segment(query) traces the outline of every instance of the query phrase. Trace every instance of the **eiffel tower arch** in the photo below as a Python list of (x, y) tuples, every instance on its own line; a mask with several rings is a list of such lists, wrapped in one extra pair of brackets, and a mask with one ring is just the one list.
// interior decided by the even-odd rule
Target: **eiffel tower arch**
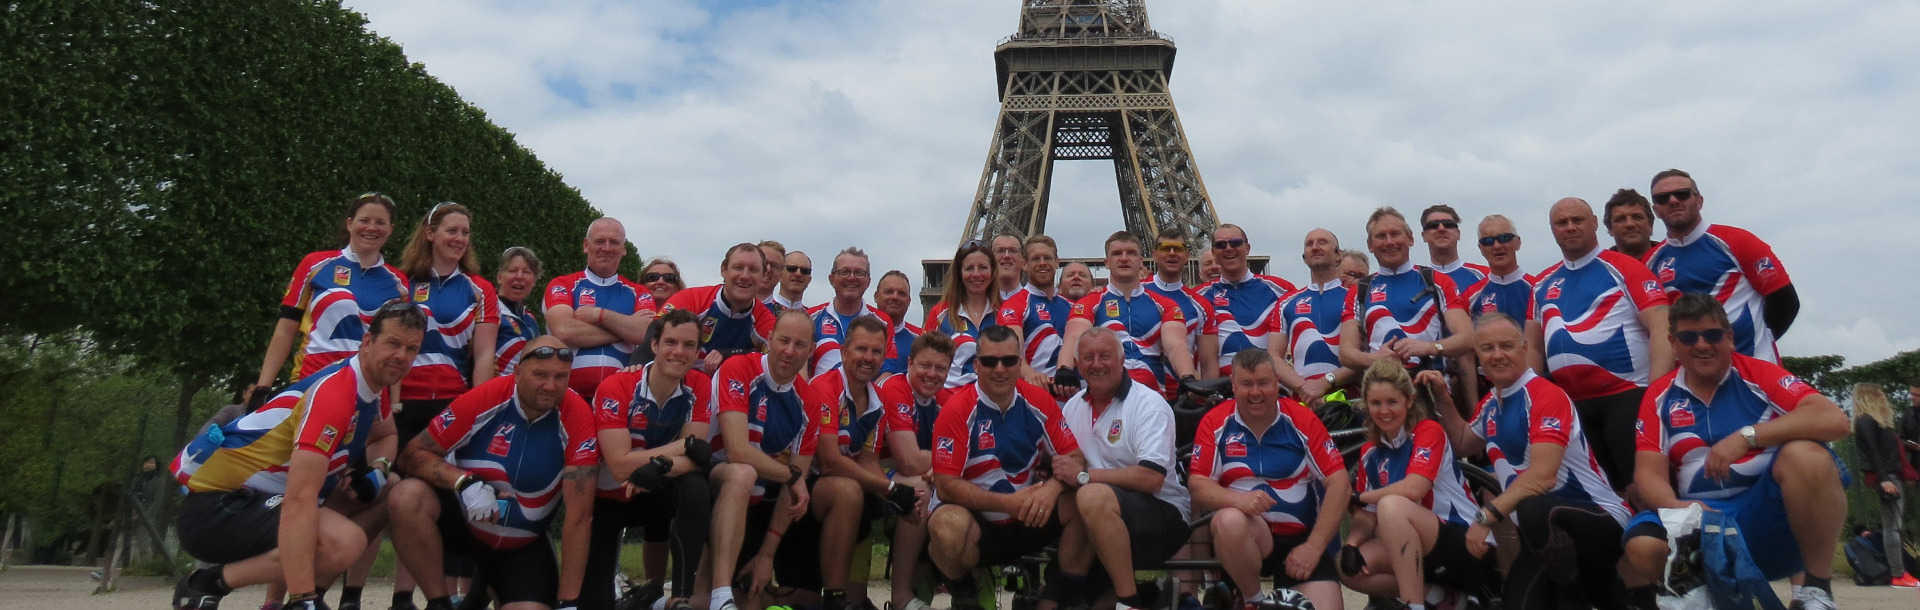
[[(1195, 249), (1209, 243), (1218, 221), (1185, 135), (1168, 86), (1176, 51), (1175, 42), (1151, 29), (1144, 0), (1022, 0), (1018, 32), (1000, 42), (995, 51), (1000, 107), (984, 168), (959, 243), (1006, 234), (1024, 237), (1045, 232), (1053, 166), (1056, 160), (1112, 160), (1125, 228), (1149, 242), (1163, 226), (1181, 227)], [(922, 295), (923, 305), (938, 300), (950, 261), (928, 260), (923, 263), (927, 276)]]

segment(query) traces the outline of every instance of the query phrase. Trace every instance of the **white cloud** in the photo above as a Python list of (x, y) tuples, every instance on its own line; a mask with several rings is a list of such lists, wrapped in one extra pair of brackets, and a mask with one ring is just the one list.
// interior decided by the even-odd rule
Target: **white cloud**
[[(1547, 204), (1565, 195), (1601, 202), (1618, 187), (1640, 188), (1659, 169), (1678, 166), (1694, 172), (1708, 198), (1708, 220), (1746, 227), (1771, 242), (1792, 273), (1807, 306), (1783, 345), (1790, 354), (1841, 353), (1857, 364), (1920, 345), (1920, 320), (1895, 313), (1920, 300), (1920, 287), (1877, 269), (1920, 258), (1920, 242), (1888, 229), (1916, 221), (1911, 202), (1920, 190), (1920, 116), (1919, 61), (1920, 4), (1863, 2), (1535, 3), (1323, 3), (1165, 0), (1149, 3), (1153, 24), (1180, 44), (1172, 91), (1221, 220), (1245, 224), (1282, 275), (1303, 279), (1295, 244), (1306, 229), (1324, 225), (1361, 246), (1359, 225), (1373, 206), (1451, 203), (1472, 219), (1491, 212), (1512, 216), (1529, 239), (1522, 263), (1543, 268), (1558, 254), (1543, 223)], [(684, 0), (609, 2), (349, 1), (432, 72), (511, 131), (602, 209), (627, 221), (641, 250), (687, 260), (693, 281), (718, 281), (712, 262), (728, 244), (772, 237), (817, 255), (855, 242), (873, 254), (876, 267), (906, 269), (918, 284), (918, 260), (950, 254), (977, 184), (996, 109), (991, 47), (1015, 28), (1018, 2), (975, 0), (728, 3), (720, 10)], [(1082, 215), (1049, 219), (1068, 256), (1093, 254), (1097, 237), (1119, 225), (1111, 182), (1100, 164), (1062, 164), (1054, 208)], [(578, 83), (564, 95), (548, 83)]]

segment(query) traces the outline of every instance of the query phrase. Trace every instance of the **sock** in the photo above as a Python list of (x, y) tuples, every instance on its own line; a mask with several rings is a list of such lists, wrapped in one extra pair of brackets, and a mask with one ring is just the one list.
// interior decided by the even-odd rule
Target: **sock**
[(1829, 578), (1820, 578), (1809, 575), (1804, 578), (1803, 587), (1810, 587), (1819, 589), (1831, 596), (1832, 592)]
[(189, 583), (194, 589), (211, 593), (217, 596), (224, 596), (230, 594), (233, 589), (226, 583), (222, 574), (224, 565), (217, 565), (196, 571), (189, 576)]
[(835, 608), (846, 608), (847, 594), (845, 586), (839, 588), (826, 588), (822, 589), (822, 604), (824, 608), (832, 609)]
[(342, 605), (360, 602), (363, 588), (364, 587), (352, 586), (343, 587), (339, 602)]
[(316, 586), (313, 592), (316, 599), (324, 600), (326, 594), (328, 590), (328, 587), (320, 586)]
[(1252, 597), (1246, 599), (1246, 603), (1254, 603), (1267, 601), (1271, 599), (1270, 595), (1266, 591), (1262, 590)]
[(1405, 610), (1426, 610), (1426, 605), (1423, 603), (1410, 603), (1405, 605)]
[(392, 605), (397, 606), (404, 606), (412, 604), (413, 591), (409, 590), (405, 591), (396, 590), (392, 596)]
[(712, 590), (710, 597), (709, 608), (716, 610), (733, 601), (733, 594), (732, 587), (728, 586), (726, 587), (717, 587)]
[(1790, 596), (1797, 599), (1801, 595), (1802, 585), (1790, 585)]

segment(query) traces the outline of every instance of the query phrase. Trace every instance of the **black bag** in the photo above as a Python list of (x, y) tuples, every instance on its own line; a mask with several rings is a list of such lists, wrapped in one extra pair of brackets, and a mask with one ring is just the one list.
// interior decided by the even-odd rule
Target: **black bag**
[(1844, 549), (1846, 560), (1853, 573), (1854, 582), (1860, 586), (1889, 586), (1892, 577), (1880, 543), (1874, 538), (1864, 535), (1857, 535), (1847, 540)]

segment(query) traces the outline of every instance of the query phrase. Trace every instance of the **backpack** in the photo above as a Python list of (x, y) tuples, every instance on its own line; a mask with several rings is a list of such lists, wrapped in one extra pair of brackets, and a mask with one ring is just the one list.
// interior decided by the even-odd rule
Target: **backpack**
[(1848, 539), (1844, 547), (1846, 560), (1853, 573), (1853, 581), (1860, 586), (1886, 586), (1890, 584), (1892, 576), (1880, 544), (1863, 534)]

